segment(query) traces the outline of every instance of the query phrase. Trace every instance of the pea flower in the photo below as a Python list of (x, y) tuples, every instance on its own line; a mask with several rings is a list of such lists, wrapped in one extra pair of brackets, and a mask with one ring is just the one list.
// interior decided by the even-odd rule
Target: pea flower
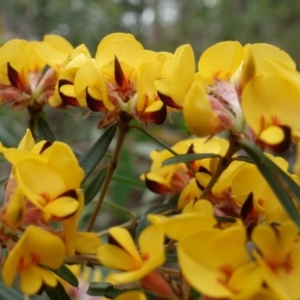
[(5, 260), (2, 272), (3, 281), (7, 286), (11, 287), (16, 276), (18, 273), (20, 276), (20, 289), (26, 294), (33, 295), (41, 290), (43, 283), (51, 287), (55, 287), (57, 283), (55, 275), (43, 267), (44, 266), (54, 269), (58, 268), (62, 265), (64, 257), (64, 247), (61, 239), (46, 231), (33, 226), (28, 226), (25, 232), (15, 246), (9, 253), (7, 259)]
[[(257, 44), (242, 46), (238, 42), (228, 41), (215, 44), (206, 50), (201, 56), (198, 64), (199, 72), (196, 76), (183, 102), (183, 111), (185, 119), (192, 132), (199, 136), (209, 136), (225, 130), (239, 137), (246, 137), (264, 149), (266, 147), (278, 152), (286, 150), (291, 140), (298, 138), (300, 129), (293, 112), (299, 109), (299, 91), (298, 82), (295, 78), (299, 78), (299, 74), (295, 70), (295, 64), (285, 52), (273, 46), (266, 44)], [(202, 120), (198, 121), (198, 115), (202, 115)], [(288, 104), (281, 99), (288, 99)]]
[[(28, 42), (25, 40), (14, 39), (9, 41), (2, 46), (0, 50), (0, 103), (4, 104), (11, 101), (13, 109), (21, 109), (27, 106), (30, 108), (30, 113), (35, 113), (40, 111), (49, 98), (53, 94), (57, 76), (55, 69), (51, 68), (45, 69), (47, 61), (45, 53), (40, 53), (40, 48), (48, 47), (49, 43), (54, 44), (56, 49), (60, 48), (61, 44), (64, 44), (63, 49), (67, 43), (69, 47), (73, 47), (61, 37), (53, 35), (46, 35), (43, 42), (34, 41)], [(59, 65), (61, 57), (57, 51), (52, 51), (52, 66)], [(65, 51), (63, 55), (67, 56)]]
[(300, 296), (300, 288), (298, 284), (298, 280), (300, 273), (300, 260), (299, 254), (300, 247), (298, 235), (298, 229), (295, 224), (290, 221), (286, 221), (280, 226), (258, 225), (253, 231), (251, 238), (257, 248), (254, 252), (254, 256), (260, 266), (261, 266), (263, 278), (271, 291), (280, 296), (281, 299), (298, 299)]
[[(205, 159), (197, 160), (190, 162), (190, 166), (194, 169), (194, 172), (183, 163), (162, 166), (163, 161), (174, 156), (169, 150), (155, 151), (151, 152), (150, 156), (153, 162), (149, 172), (142, 175), (142, 179), (145, 179), (145, 182), (148, 188), (152, 191), (159, 194), (168, 193), (171, 195), (180, 193), (180, 197), (178, 203), (178, 208), (181, 209), (190, 201), (200, 198), (199, 179), (201, 179), (202, 184), (206, 185), (203, 178), (210, 177), (214, 172), (219, 158)], [(197, 138), (186, 139), (175, 144), (172, 148), (177, 154), (198, 153), (212, 153), (224, 155), (228, 146), (227, 140), (216, 137), (209, 140)]]
[(178, 252), (179, 262), (182, 272), (188, 283), (202, 294), (208, 297), (215, 298), (238, 299), (250, 299), (260, 288), (262, 284), (262, 278), (257, 264), (251, 261), (245, 246), (246, 240), (245, 230), (239, 223), (223, 230), (217, 229), (204, 229), (187, 236), (178, 242)]
[[(78, 162), (72, 150), (65, 143), (55, 142), (51, 146), (43, 141), (32, 147), (30, 151), (23, 149), (8, 149), (2, 146), (2, 151), (7, 159), (13, 164), (13, 176), (16, 184), (8, 202), (8, 206), (7, 211), (10, 217), (6, 217), (7, 221), (15, 220), (11, 226), (18, 227), (23, 220), (25, 206), (31, 209), (26, 203), (30, 202), (32, 206), (39, 210), (42, 215), (34, 214), (35, 217), (26, 220), (30, 223), (35, 219), (36, 223), (41, 218), (46, 221), (56, 219), (56, 220), (64, 218), (73, 214), (78, 208), (78, 191), (84, 175), (83, 171), (79, 166)], [(27, 213), (31, 214), (32, 210)]]
[[(79, 66), (75, 74), (70, 82), (61, 80), (59, 82), (59, 92), (66, 103), (70, 105), (88, 107), (89, 111), (102, 113), (103, 115), (98, 126), (100, 128), (107, 126), (115, 122), (120, 116), (129, 120), (133, 118), (145, 123), (152, 122), (158, 124), (163, 123), (166, 117), (166, 106), (159, 98), (154, 86), (154, 81), (160, 74), (166, 55), (145, 50), (141, 44), (131, 34), (115, 33), (105, 37), (99, 44), (97, 50), (95, 58), (91, 58)], [(76, 64), (71, 61), (70, 66)]]
[[(150, 226), (143, 230), (138, 239), (139, 253), (129, 233), (126, 229), (115, 227), (109, 229), (109, 243), (100, 246), (98, 250), (97, 256), (101, 264), (107, 267), (124, 271), (123, 273), (112, 274), (112, 279), (117, 283), (128, 283), (140, 280), (160, 266), (164, 263), (165, 259), (164, 249), (163, 245), (164, 237), (162, 229), (160, 226)], [(150, 239), (152, 243), (148, 243)]]

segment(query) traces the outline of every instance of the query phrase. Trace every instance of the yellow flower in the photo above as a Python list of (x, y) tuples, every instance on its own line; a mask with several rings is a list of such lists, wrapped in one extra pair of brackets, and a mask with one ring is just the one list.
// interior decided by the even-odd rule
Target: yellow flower
[(99, 247), (97, 256), (101, 264), (107, 267), (124, 271), (124, 273), (117, 273), (112, 275), (113, 280), (118, 283), (129, 283), (135, 281), (140, 280), (160, 266), (164, 263), (165, 257), (163, 244), (164, 240), (163, 229), (159, 226), (149, 226), (141, 233), (138, 239), (139, 251), (137, 250), (129, 233), (126, 229), (115, 227), (109, 229), (109, 244), (105, 244)]
[(191, 46), (188, 43), (187, 45), (183, 45), (177, 48), (173, 56), (169, 56), (166, 60), (162, 72), (163, 72), (161, 77), (155, 81), (155, 86), (159, 93), (160, 99), (167, 105), (174, 108), (181, 109), (183, 105), (185, 97), (193, 82), (195, 73), (195, 60), (193, 50)]
[(4, 44), (0, 49), (0, 104), (4, 104), (11, 101), (13, 109), (22, 109), (28, 105), (33, 106), (43, 106), (54, 89), (55, 79), (54, 73), (50, 70), (43, 74), (43, 71), (46, 64), (44, 60), (40, 57), (35, 48), (35, 42), (29, 42), (22, 40), (14, 39)]
[(298, 235), (298, 229), (295, 224), (290, 221), (288, 221), (279, 226), (258, 225), (253, 231), (251, 239), (258, 249), (254, 251), (254, 255), (258, 263), (262, 269), (263, 278), (269, 288), (281, 297), (279, 299), (299, 299), (300, 295), (300, 288), (298, 281), (300, 274), (300, 245)]
[(162, 226), (165, 234), (169, 237), (176, 240), (181, 240), (185, 237), (197, 231), (204, 229), (212, 228), (216, 224), (216, 220), (213, 215), (213, 208), (212, 204), (208, 200), (200, 199), (194, 203), (191, 201), (184, 209), (182, 213), (171, 217), (156, 215), (149, 214), (147, 217), (153, 224)]
[(9, 253), (3, 267), (2, 274), (3, 280), (7, 286), (11, 287), (16, 276), (18, 273), (20, 276), (20, 287), (23, 293), (31, 295), (36, 293), (41, 289), (43, 284), (53, 287), (56, 286), (57, 282), (55, 275), (43, 267), (44, 266), (54, 269), (58, 268), (62, 265), (64, 257), (64, 247), (62, 241), (57, 237), (48, 232), (30, 225), (15, 246)]
[[(159, 77), (166, 55), (145, 50), (141, 44), (131, 34), (115, 33), (107, 36), (99, 43), (95, 59), (88, 59), (79, 66), (78, 59), (76, 63), (71, 61), (67, 67), (71, 66), (72, 80), (59, 80), (59, 90), (61, 97), (65, 99), (65, 103), (81, 106), (87, 106), (91, 111), (98, 112), (102, 112), (104, 116), (97, 127), (101, 128), (107, 126), (116, 121), (120, 116), (129, 120), (133, 118), (146, 124), (149, 122), (160, 124), (164, 122), (167, 113), (165, 104), (160, 100), (154, 87), (154, 80)], [(75, 73), (74, 63), (78, 68)], [(62, 73), (66, 72), (64, 69)]]
[(245, 247), (246, 239), (245, 229), (239, 224), (230, 227), (224, 230), (216, 229), (204, 229), (187, 236), (178, 242), (178, 252), (179, 262), (183, 275), (190, 284), (203, 295), (213, 298), (240, 299), (251, 299), (250, 297), (257, 292), (261, 285), (262, 281), (259, 269), (255, 263), (251, 263), (249, 256)]
[(268, 74), (264, 73), (253, 78), (245, 87), (242, 96), (242, 106), (245, 117), (256, 137), (257, 143), (270, 148), (275, 151), (284, 151), (289, 147), (290, 141), (294, 135), (298, 136), (300, 129), (297, 112), (300, 108), (300, 89), (297, 84), (284, 76), (272, 73)]
[[(13, 165), (13, 173), (17, 186), (9, 202), (7, 221), (12, 220), (10, 226), (14, 227), (18, 227), (22, 221), (23, 214), (21, 213), (24, 209), (24, 199), (28, 200), (31, 204), (42, 212), (42, 217), (46, 220), (64, 218), (73, 214), (78, 209), (78, 198), (77, 191), (80, 187), (84, 174), (72, 150), (66, 144), (59, 142), (55, 142), (50, 146), (45, 140), (35, 145), (28, 151), (21, 149), (8, 149), (2, 146), (2, 150), (5, 156)], [(35, 222), (40, 218), (35, 215), (35, 220), (26, 218), (28, 223)]]
[(116, 300), (145, 300), (147, 299), (145, 294), (143, 292), (139, 291), (129, 291), (125, 292), (113, 299)]

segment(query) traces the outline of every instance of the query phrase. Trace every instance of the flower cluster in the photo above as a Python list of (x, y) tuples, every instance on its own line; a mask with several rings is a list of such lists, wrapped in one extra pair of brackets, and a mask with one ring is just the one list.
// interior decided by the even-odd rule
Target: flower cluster
[[(300, 240), (298, 235), (300, 224), (300, 152), (299, 147), (293, 173), (286, 159), (273, 155), (288, 150), (292, 141), (298, 144), (300, 135), (298, 116), (300, 112), (300, 78), (294, 62), (288, 54), (274, 46), (266, 44), (249, 44), (242, 46), (238, 41), (227, 41), (216, 44), (205, 50), (199, 59), (197, 73), (193, 48), (189, 45), (182, 45), (173, 53), (148, 51), (130, 33), (112, 33), (99, 42), (94, 58), (84, 44), (74, 47), (61, 36), (46, 35), (43, 41), (10, 40), (0, 48), (0, 104), (11, 102), (14, 109), (27, 108), (30, 115), (29, 128), (17, 148), (0, 147), (1, 154), (13, 166), (4, 187), (5, 193), (0, 209), (0, 235), (2, 279), (9, 288), (18, 277), (21, 291), (29, 296), (51, 290), (48, 294), (52, 300), (57, 294), (64, 299), (70, 299), (62, 287), (75, 297), (83, 293), (67, 286), (70, 282), (76, 289), (79, 284), (74, 274), (63, 264), (83, 264), (85, 268), (98, 265), (111, 271), (103, 281), (98, 268), (91, 278), (84, 277), (84, 289), (88, 280), (96, 281), (87, 289), (90, 296), (103, 296), (120, 300), (145, 300), (148, 296), (156, 299), (185, 300), (231, 299), (236, 300), (279, 299), (300, 299)], [(153, 192), (165, 196), (165, 202), (149, 208), (139, 217), (128, 207), (117, 208), (134, 217), (123, 225), (110, 227), (98, 234), (91, 232), (117, 165), (123, 143), (128, 132), (137, 128), (164, 148), (150, 152), (152, 163), (149, 171), (141, 175), (146, 187)], [(53, 133), (41, 113), (47, 103), (54, 109), (66, 109), (70, 106), (83, 108), (89, 113), (97, 113), (100, 117), (98, 128), (108, 127), (91, 148), (78, 159), (68, 144), (53, 140)], [(164, 124), (168, 113), (181, 112), (189, 129), (195, 136), (187, 137), (170, 147), (151, 135), (149, 123)], [(87, 232), (78, 232), (78, 225), (85, 205), (92, 201), (97, 194), (98, 200), (89, 222)], [(110, 164), (97, 173), (96, 168), (116, 135), (116, 140)], [(85, 181), (92, 173), (93, 179)]]

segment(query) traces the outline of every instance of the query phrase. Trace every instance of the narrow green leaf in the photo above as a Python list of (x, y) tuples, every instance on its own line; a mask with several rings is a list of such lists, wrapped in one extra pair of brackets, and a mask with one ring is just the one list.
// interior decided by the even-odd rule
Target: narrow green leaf
[(78, 287), (79, 283), (77, 278), (73, 273), (67, 266), (63, 265), (58, 269), (50, 269), (50, 270), (63, 279), (73, 286), (76, 287)]
[(87, 291), (87, 294), (93, 296), (104, 296), (108, 298), (112, 299), (124, 292), (124, 290), (120, 290), (115, 288), (112, 284), (105, 282), (91, 282)]
[(119, 182), (134, 186), (140, 188), (145, 189), (145, 184), (144, 182), (132, 179), (122, 176), (113, 176), (112, 179), (113, 180), (117, 182)]
[(251, 157), (250, 156), (246, 156), (240, 155), (241, 156), (234, 157), (230, 160), (233, 161), (242, 161), (253, 164), (255, 163)]
[(236, 221), (236, 219), (229, 217), (215, 216), (215, 219), (219, 222), (235, 223)]
[(245, 140), (240, 142), (240, 143), (243, 148), (252, 158), (261, 173), (269, 184), (273, 191), (276, 195), (284, 208), (294, 222), (300, 227), (300, 219), (296, 208), (292, 200), (293, 199), (297, 200), (300, 204), (300, 188), (296, 182), (287, 174), (279, 167), (267, 157), (263, 153), (259, 148), (248, 141)]
[(144, 215), (140, 217), (138, 224), (135, 231), (135, 240), (137, 244), (138, 238), (139, 236), (144, 229), (150, 225), (150, 224), (149, 220), (148, 220), (146, 215)]
[[(127, 289), (129, 290), (123, 289), (122, 290), (115, 288), (112, 284), (105, 282), (91, 282), (89, 287), (87, 291), (87, 294), (93, 296), (103, 296), (107, 298), (112, 299), (116, 298), (119, 295), (123, 293), (134, 289)], [(157, 296), (151, 293), (143, 291), (145, 293), (148, 300), (153, 300), (157, 299)], [(137, 290), (136, 288), (133, 290)]]
[(110, 126), (104, 133), (92, 146), (87, 152), (80, 157), (79, 162), (85, 173), (85, 174), (84, 182), (98, 164), (105, 154), (115, 134), (117, 128), (117, 124), (113, 124), (115, 125)]
[(201, 159), (212, 158), (217, 158), (215, 157), (221, 158), (222, 156), (217, 154), (207, 153), (188, 153), (190, 154), (179, 155), (170, 158), (166, 160), (161, 164), (164, 166), (174, 164), (182, 163), (186, 163), (197, 160)]
[(91, 202), (97, 194), (99, 191), (105, 179), (107, 172), (107, 168), (103, 168), (88, 185), (84, 192), (85, 196), (85, 205)]
[(58, 284), (54, 288), (47, 286), (45, 286), (44, 290), (51, 300), (71, 300), (71, 299), (60, 282), (58, 282)]
[(51, 142), (53, 142), (56, 140), (55, 137), (55, 136), (50, 127), (46, 121), (42, 116), (39, 116), (37, 120), (37, 128), (39, 136), (41, 140), (47, 140)]

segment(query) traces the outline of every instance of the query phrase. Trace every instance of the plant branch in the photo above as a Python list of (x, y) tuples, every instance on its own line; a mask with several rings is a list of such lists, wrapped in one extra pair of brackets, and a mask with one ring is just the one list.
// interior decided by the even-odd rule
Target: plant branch
[(204, 199), (208, 196), (212, 189), (215, 184), (219, 178), (226, 169), (230, 163), (232, 157), (237, 151), (241, 149), (241, 146), (235, 141), (234, 137), (230, 137), (229, 140), (229, 146), (225, 155), (220, 159), (216, 170), (212, 177), (200, 196), (200, 199)]
[(126, 134), (128, 133), (129, 129), (128, 121), (124, 121), (120, 118), (118, 130), (119, 128), (119, 130), (117, 142), (113, 155), (113, 156), (107, 171), (106, 177), (102, 186), (98, 201), (93, 214), (91, 218), (88, 226), (87, 231), (91, 231), (93, 227), (99, 211), (101, 207), (108, 188), (114, 172), (117, 166), (118, 161)]

